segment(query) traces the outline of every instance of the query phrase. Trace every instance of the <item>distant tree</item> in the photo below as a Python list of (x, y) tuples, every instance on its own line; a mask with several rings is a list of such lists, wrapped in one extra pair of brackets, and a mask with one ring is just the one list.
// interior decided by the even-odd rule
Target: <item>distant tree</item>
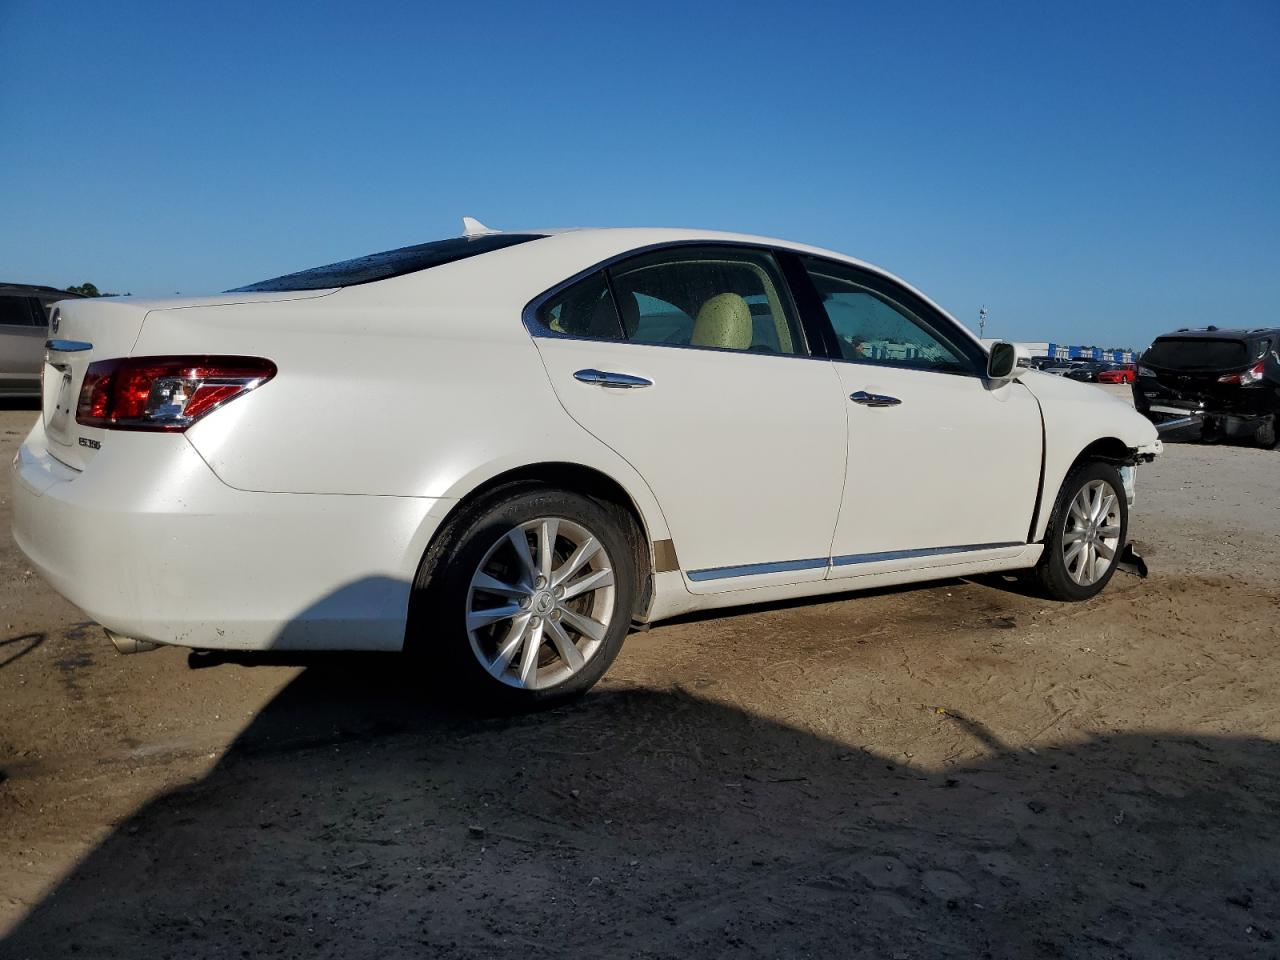
[(77, 294), (88, 297), (105, 297), (130, 296), (130, 293), (121, 294), (104, 291), (99, 291), (95, 285), (89, 282), (87, 282), (77, 285), (73, 285), (65, 288), (66, 292)]

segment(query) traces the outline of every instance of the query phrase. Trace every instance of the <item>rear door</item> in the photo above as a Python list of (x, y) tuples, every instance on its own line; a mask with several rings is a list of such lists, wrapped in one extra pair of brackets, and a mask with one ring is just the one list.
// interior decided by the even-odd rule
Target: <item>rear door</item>
[(993, 388), (985, 381), (985, 352), (921, 298), (880, 275), (834, 261), (802, 257), (800, 278), (811, 284), (801, 298), (823, 311), (840, 357), (835, 363), (849, 420), (848, 472), (832, 550), (831, 578), (939, 565), (1015, 549), (1026, 542), (1039, 487), (1042, 455), (1042, 425), (1038, 402), (1029, 390), (1016, 382)]
[(530, 324), (554, 388), (565, 409), (583, 427), (630, 462), (648, 482), (665, 515), (689, 590), (706, 593), (823, 579), (845, 474), (846, 418), (839, 381), (830, 361), (811, 356), (776, 260), (768, 250), (736, 246), (676, 246), (616, 263), (542, 299)]
[(38, 299), (24, 296), (0, 296), (0, 394), (38, 394), (45, 339), (47, 335), (47, 319)]

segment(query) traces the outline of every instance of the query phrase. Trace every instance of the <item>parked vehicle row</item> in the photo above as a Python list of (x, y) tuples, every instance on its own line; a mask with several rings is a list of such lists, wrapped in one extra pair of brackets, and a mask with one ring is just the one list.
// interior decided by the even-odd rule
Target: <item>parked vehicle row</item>
[(1135, 364), (1117, 363), (1087, 359), (1062, 360), (1051, 358), (1037, 358), (1039, 362), (1033, 362), (1033, 366), (1051, 375), (1061, 376), (1082, 382), (1123, 383), (1131, 383), (1135, 374)]
[(744, 235), (646, 229), (497, 234), (472, 223), (468, 235), (333, 264), (201, 298), (64, 301), (43, 376), (43, 414), (13, 461), (14, 538), (44, 576), (128, 649), (158, 643), (225, 649), (408, 649), (487, 695), (533, 702), (584, 691), (602, 675), (633, 625), (698, 610), (992, 571), (1028, 570), (1052, 598), (1085, 600), (1107, 585), (1125, 545), (1136, 465), (1161, 451), (1156, 429), (1122, 400), (1017, 366), (1017, 348), (1002, 342), (989, 349), (919, 291), (869, 264), (814, 247)]

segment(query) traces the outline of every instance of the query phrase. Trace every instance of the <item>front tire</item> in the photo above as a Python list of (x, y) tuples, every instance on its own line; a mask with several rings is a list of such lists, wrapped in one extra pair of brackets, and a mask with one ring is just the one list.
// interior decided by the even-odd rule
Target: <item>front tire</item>
[(612, 505), (571, 492), (524, 486), (501, 491), (466, 510), (450, 524), (425, 558), (416, 581), (406, 648), (414, 654), (440, 660), (479, 700), (517, 708), (544, 706), (581, 694), (598, 681), (618, 654), (629, 630), (637, 591), (635, 534), (628, 516)]
[(1111, 464), (1099, 461), (1086, 461), (1072, 469), (1063, 485), (1050, 516), (1043, 554), (1035, 569), (1035, 576), (1046, 594), (1051, 598), (1064, 601), (1082, 601), (1097, 595), (1107, 584), (1113, 575), (1127, 540), (1128, 506), (1119, 472)]

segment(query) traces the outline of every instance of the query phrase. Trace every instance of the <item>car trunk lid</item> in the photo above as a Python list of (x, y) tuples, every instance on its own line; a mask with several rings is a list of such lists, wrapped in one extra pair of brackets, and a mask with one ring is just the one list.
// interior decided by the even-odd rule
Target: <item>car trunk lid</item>
[[(83, 470), (107, 440), (110, 430), (82, 425), (76, 420), (76, 408), (87, 370), (94, 361), (130, 357), (145, 322), (163, 322), (164, 312), (184, 308), (312, 298), (327, 295), (331, 290), (243, 293), (194, 298), (149, 300), (129, 298), (84, 299), (61, 301), (53, 311), (42, 376), (42, 414), (50, 454), (72, 469)], [(199, 343), (193, 343), (188, 353), (199, 354), (207, 352)]]

